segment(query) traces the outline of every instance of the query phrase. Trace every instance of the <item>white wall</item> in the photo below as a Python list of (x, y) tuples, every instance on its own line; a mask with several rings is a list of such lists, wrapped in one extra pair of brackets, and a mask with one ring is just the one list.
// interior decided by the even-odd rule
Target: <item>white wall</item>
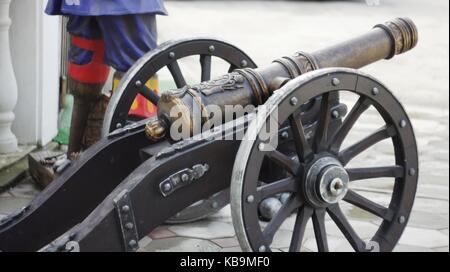
[(47, 0), (12, 0), (10, 14), (12, 21), (10, 36), (12, 59), (18, 85), (18, 101), (15, 111), (16, 118), (13, 124), (13, 131), (21, 144), (35, 144), (44, 145), (49, 142), (57, 133), (58, 102), (59, 90), (60, 58), (60, 43), (61, 27), (60, 18), (45, 15), (44, 11)]

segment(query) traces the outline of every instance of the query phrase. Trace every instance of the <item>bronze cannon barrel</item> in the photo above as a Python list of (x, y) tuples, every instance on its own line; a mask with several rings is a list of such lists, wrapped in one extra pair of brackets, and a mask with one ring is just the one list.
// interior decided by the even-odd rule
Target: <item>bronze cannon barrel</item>
[[(163, 93), (158, 103), (158, 120), (150, 122), (147, 126), (146, 131), (149, 138), (153, 140), (161, 139), (167, 135), (171, 124), (178, 122), (188, 127), (191, 135), (197, 134), (199, 128), (211, 118), (211, 112), (207, 109), (212, 105), (220, 109), (223, 114), (227, 105), (240, 105), (244, 107), (248, 105), (258, 106), (264, 103), (272, 93), (288, 81), (308, 72), (322, 68), (333, 67), (360, 68), (383, 59), (390, 59), (396, 55), (401, 54), (415, 47), (418, 41), (418, 32), (414, 23), (409, 18), (397, 18), (382, 24), (376, 25), (372, 30), (365, 34), (332, 46), (310, 53), (298, 52), (292, 56), (283, 57), (264, 67), (253, 69), (248, 68), (238, 69), (217, 79), (184, 88)], [(174, 108), (178, 109), (177, 114), (173, 114)], [(202, 115), (198, 119), (196, 113)]]

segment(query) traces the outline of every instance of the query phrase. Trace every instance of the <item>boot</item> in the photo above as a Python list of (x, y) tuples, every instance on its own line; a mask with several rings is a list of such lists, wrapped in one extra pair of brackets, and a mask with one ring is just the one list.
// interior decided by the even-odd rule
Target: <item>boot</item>
[(100, 99), (103, 86), (103, 84), (87, 84), (78, 82), (74, 80), (70, 80), (69, 83), (70, 90), (71, 90), (74, 97), (74, 102), (69, 140), (68, 153), (69, 156), (74, 153), (82, 152), (82, 149), (88, 147), (88, 146), (83, 145), (84, 136), (90, 113)]

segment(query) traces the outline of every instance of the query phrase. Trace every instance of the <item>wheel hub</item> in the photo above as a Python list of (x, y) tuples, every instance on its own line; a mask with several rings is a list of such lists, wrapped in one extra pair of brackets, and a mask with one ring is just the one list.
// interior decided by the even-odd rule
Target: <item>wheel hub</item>
[(325, 207), (329, 205), (337, 203), (343, 199), (348, 191), (349, 176), (341, 164), (336, 158), (329, 156), (324, 156), (314, 161), (308, 168), (306, 179), (304, 185), (304, 189), (308, 202), (314, 206), (321, 207)]

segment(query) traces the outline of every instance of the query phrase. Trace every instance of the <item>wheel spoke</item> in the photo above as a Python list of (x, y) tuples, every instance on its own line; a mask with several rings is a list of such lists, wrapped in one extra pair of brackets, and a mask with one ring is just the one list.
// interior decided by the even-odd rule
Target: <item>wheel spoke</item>
[(151, 102), (156, 106), (160, 98), (154, 91), (150, 89), (146, 86), (144, 85), (139, 89), (139, 93), (145, 98)]
[(327, 208), (327, 212), (349, 242), (355, 251), (359, 252), (364, 251), (365, 251), (365, 244), (363, 240), (359, 237), (342, 212), (338, 204), (334, 205)]
[(228, 70), (228, 73), (230, 73), (237, 69), (238, 69), (238, 67), (232, 64), (231, 64)]
[(294, 177), (289, 177), (284, 179), (267, 184), (262, 186), (257, 189), (257, 198), (258, 202), (263, 200), (271, 196), (273, 196), (280, 193), (291, 192), (297, 192), (297, 188)]
[(392, 126), (385, 126), (374, 133), (360, 141), (349, 147), (339, 153), (339, 159), (343, 165), (347, 165), (351, 160), (372, 146), (381, 141), (391, 137), (395, 136), (396, 132), (395, 128)]
[(328, 252), (329, 250), (327, 237), (325, 225), (325, 212), (324, 208), (319, 210), (315, 210), (312, 218), (315, 236), (315, 237), (319, 252)]
[(273, 240), (275, 234), (286, 219), (288, 217), (292, 214), (293, 211), (302, 205), (301, 201), (298, 198), (295, 194), (292, 194), (290, 198), (287, 203), (282, 206), (281, 208), (275, 215), (269, 223), (265, 228), (263, 232), (263, 234), (266, 240), (267, 244), (271, 244)]
[(344, 199), (347, 202), (354, 205), (359, 208), (377, 216), (381, 218), (390, 222), (392, 221), (394, 215), (393, 211), (366, 198), (362, 196), (351, 190), (349, 190)]
[(393, 177), (394, 178), (400, 178), (404, 177), (404, 167), (396, 165), (398, 166), (375, 167), (363, 168), (350, 168), (346, 169), (347, 172), (351, 181), (364, 180), (368, 179), (383, 178)]
[(201, 55), (200, 59), (201, 67), (201, 82), (203, 82), (211, 80), (211, 74), (212, 56), (210, 55)]
[(329, 145), (331, 150), (336, 153), (339, 151), (342, 144), (348, 134), (361, 115), (371, 106), (371, 102), (368, 98), (360, 97), (346, 118), (341, 126), (331, 139)]
[(275, 151), (268, 152), (266, 156), (272, 161), (293, 175), (297, 175), (300, 165), (299, 163), (279, 151), (275, 150)]
[(301, 162), (304, 162), (306, 158), (312, 154), (312, 150), (309, 143), (307, 142), (305, 133), (303, 125), (301, 119), (299, 115), (293, 114), (289, 119), (294, 140), (297, 153)]
[(181, 88), (187, 85), (184, 77), (182, 73), (179, 65), (177, 61), (174, 61), (167, 66), (174, 80), (177, 87), (177, 88)]
[(330, 109), (331, 111), (331, 99), (332, 97), (329, 92), (325, 93), (322, 97), (321, 105), (321, 109), (318, 126), (316, 131), (315, 134), (314, 149), (316, 153), (318, 153), (325, 150), (328, 137), (328, 132), (331, 116)]
[(290, 245), (289, 250), (289, 252), (296, 252), (300, 251), (301, 245), (303, 240), (306, 227), (307, 224), (313, 213), (313, 209), (309, 207), (305, 206), (301, 208), (297, 214), (297, 216)]

